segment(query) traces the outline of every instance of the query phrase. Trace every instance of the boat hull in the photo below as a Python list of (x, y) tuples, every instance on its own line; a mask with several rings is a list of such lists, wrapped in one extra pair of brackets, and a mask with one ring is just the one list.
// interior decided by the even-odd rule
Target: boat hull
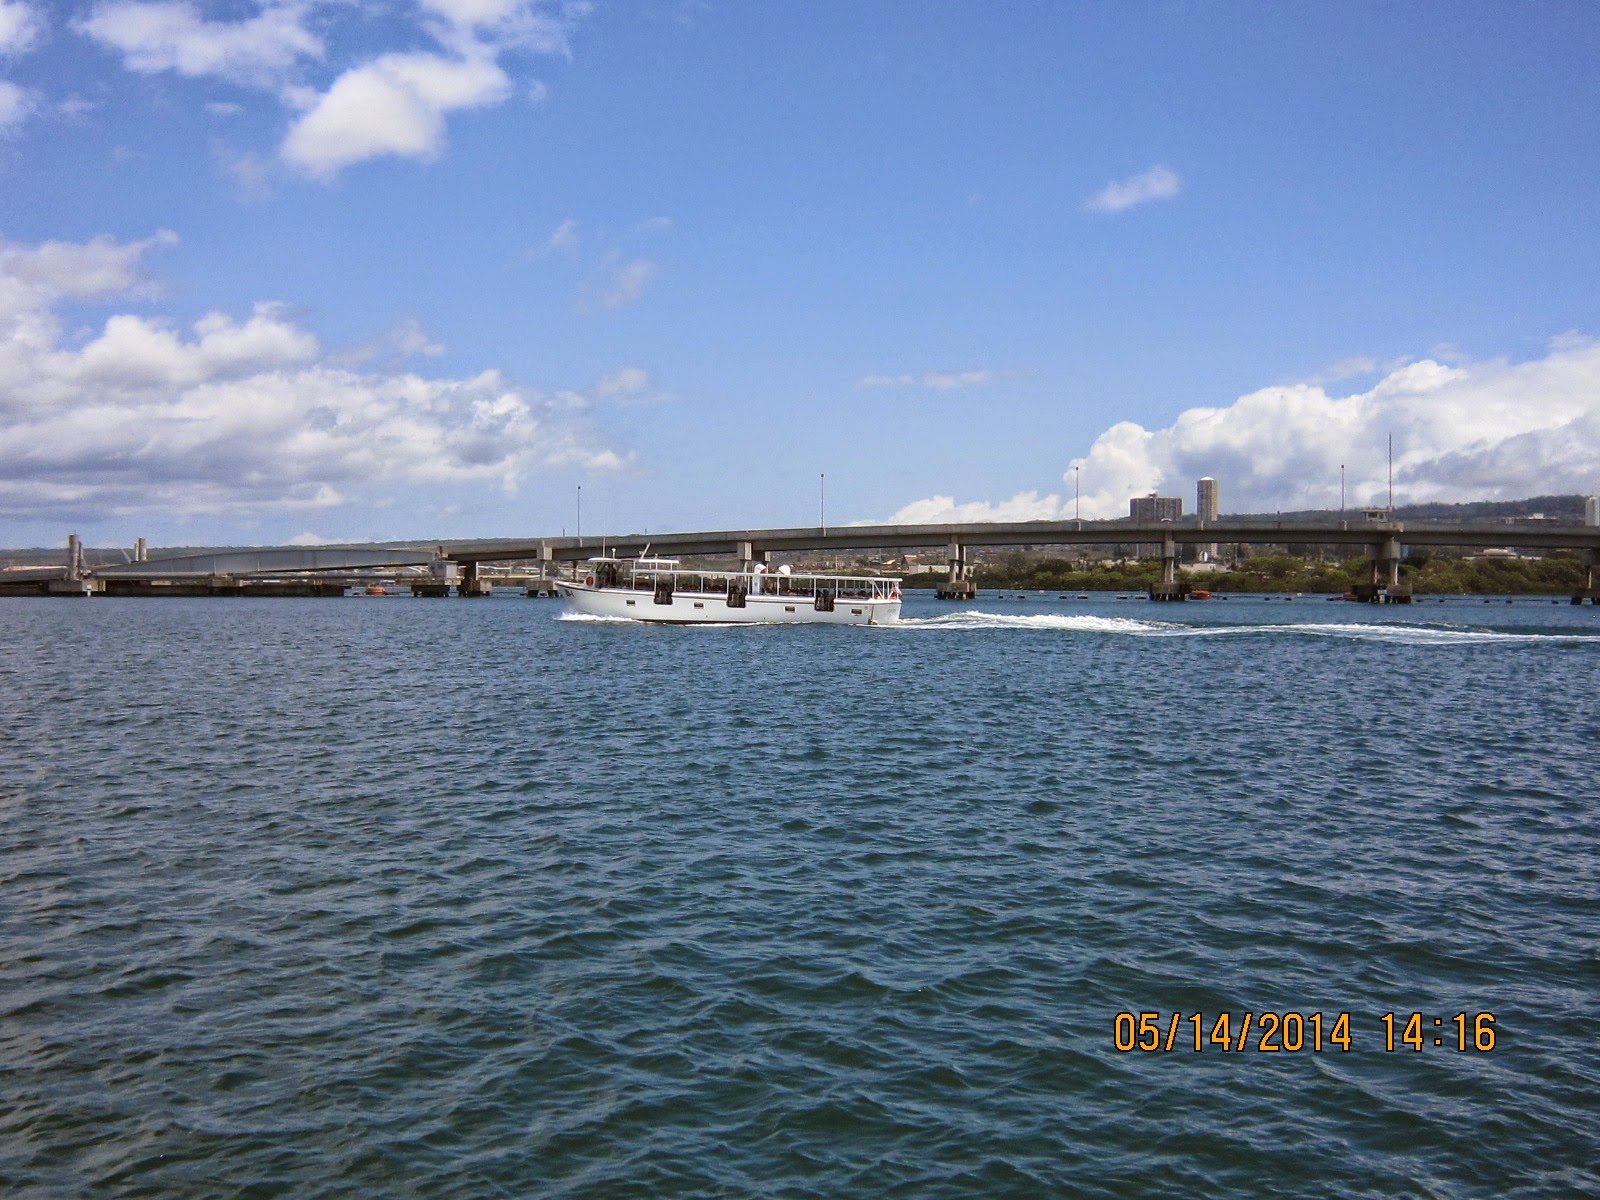
[(901, 600), (836, 598), (832, 611), (819, 611), (808, 596), (749, 594), (742, 608), (728, 607), (724, 593), (675, 592), (668, 603), (657, 603), (652, 593), (631, 589), (593, 587), (580, 583), (556, 581), (556, 588), (574, 612), (588, 616), (673, 624), (727, 624), (820, 623), (854, 625), (887, 624), (899, 620)]

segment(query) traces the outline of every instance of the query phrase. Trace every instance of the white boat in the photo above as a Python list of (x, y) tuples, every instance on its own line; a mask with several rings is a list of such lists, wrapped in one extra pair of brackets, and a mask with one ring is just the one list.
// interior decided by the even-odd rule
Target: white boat
[(626, 559), (604, 557), (588, 559), (583, 579), (555, 580), (555, 586), (574, 612), (591, 616), (680, 624), (707, 623), (794, 623), (885, 624), (898, 620), (901, 608), (900, 579), (796, 573), (785, 565), (772, 572), (759, 563), (751, 571), (722, 571), (683, 566), (679, 560), (657, 557)]

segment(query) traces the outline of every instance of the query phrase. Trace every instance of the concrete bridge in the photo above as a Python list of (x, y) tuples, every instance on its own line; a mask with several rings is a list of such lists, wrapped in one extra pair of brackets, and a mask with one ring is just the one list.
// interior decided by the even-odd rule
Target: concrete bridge
[(470, 575), (477, 564), (502, 559), (533, 560), (558, 565), (602, 554), (633, 556), (645, 551), (674, 557), (735, 559), (743, 563), (768, 561), (773, 554), (803, 551), (944, 548), (947, 566), (946, 581), (939, 594), (961, 599), (973, 594), (967, 551), (980, 547), (1107, 546), (1158, 546), (1163, 566), (1161, 582), (1152, 588), (1152, 599), (1181, 599), (1185, 593), (1175, 579), (1181, 546), (1230, 544), (1339, 546), (1364, 549), (1372, 563), (1371, 579), (1357, 590), (1365, 600), (1409, 600), (1398, 573), (1406, 547), (1423, 545), (1471, 548), (1568, 549), (1583, 552), (1587, 566), (1585, 596), (1596, 600), (1596, 571), (1600, 564), (1600, 527), (1530, 520), (1462, 524), (1361, 519), (1319, 522), (1228, 518), (1206, 522), (1190, 516), (1176, 521), (1137, 523), (1128, 520), (999, 522), (913, 525), (863, 525), (828, 528), (753, 529), (590, 538), (502, 539), (447, 543), (439, 548)]
[[(968, 551), (979, 547), (1117, 546), (1158, 548), (1164, 570), (1152, 598), (1181, 599), (1184, 594), (1176, 576), (1181, 547), (1199, 545), (1316, 545), (1364, 549), (1372, 564), (1370, 580), (1359, 589), (1367, 600), (1408, 600), (1398, 570), (1407, 547), (1562, 549), (1582, 552), (1587, 569), (1583, 597), (1600, 602), (1596, 576), (1600, 563), (1600, 527), (1536, 520), (1466, 523), (1378, 520), (1301, 521), (1228, 518), (1207, 522), (1191, 516), (1177, 521), (1048, 521), (750, 529), (613, 536), (467, 540), (307, 547), (262, 547), (150, 558), (141, 539), (128, 563), (88, 566), (75, 535), (69, 539), (67, 564), (28, 573), (63, 594), (86, 594), (122, 584), (253, 578), (312, 578), (320, 574), (375, 568), (406, 568), (423, 579), (417, 587), (455, 588), (457, 595), (481, 595), (488, 591), (487, 564), (516, 561), (538, 563), (543, 577), (596, 555), (635, 556), (645, 551), (673, 557), (733, 560), (743, 564), (769, 561), (774, 554), (814, 551), (943, 548), (947, 570), (941, 594), (959, 598), (973, 594)], [(21, 574), (6, 572), (4, 586), (26, 582)]]

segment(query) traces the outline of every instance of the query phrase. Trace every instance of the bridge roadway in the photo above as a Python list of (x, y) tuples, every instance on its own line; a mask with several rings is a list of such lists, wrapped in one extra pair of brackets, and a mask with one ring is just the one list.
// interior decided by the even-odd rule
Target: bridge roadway
[(65, 584), (99, 587), (108, 582), (211, 580), (309, 575), (366, 568), (412, 568), (443, 582), (451, 563), (460, 568), (465, 594), (480, 594), (478, 565), (510, 561), (538, 561), (544, 572), (598, 555), (636, 556), (646, 551), (671, 557), (766, 561), (774, 554), (813, 551), (945, 548), (951, 586), (968, 578), (967, 551), (976, 547), (1039, 546), (1154, 546), (1163, 560), (1163, 585), (1174, 585), (1180, 545), (1277, 544), (1363, 547), (1373, 562), (1371, 586), (1399, 589), (1399, 562), (1407, 546), (1499, 547), (1582, 550), (1588, 568), (1584, 594), (1600, 602), (1595, 580), (1600, 563), (1600, 527), (1530, 520), (1470, 523), (1371, 520), (1309, 521), (1226, 518), (1206, 523), (1192, 516), (1170, 522), (1136, 523), (1128, 520), (999, 522), (901, 525), (860, 525), (520, 539), (488, 539), (303, 547), (238, 548), (208, 553), (137, 558), (129, 563), (86, 565), (76, 535), (69, 539), (68, 567), (7, 574), (8, 584), (49, 576)]
[(486, 539), (304, 547), (257, 547), (194, 555), (168, 556), (86, 569), (98, 578), (174, 578), (426, 565), (441, 558), (463, 564), (527, 560), (575, 562), (606, 553), (632, 557), (644, 551), (680, 557), (758, 558), (776, 553), (887, 548), (960, 548), (1002, 546), (1201, 544), (1307, 544), (1361, 546), (1381, 550), (1389, 544), (1600, 551), (1600, 527), (1529, 521), (1466, 524), (1368, 521), (1320, 522), (1223, 519), (1205, 523), (1191, 517), (1174, 522), (1054, 521), (816, 527), (525, 539)]
[(1136, 523), (1127, 520), (1002, 522), (912, 525), (863, 525), (612, 536), (583, 538), (499, 539), (434, 543), (442, 555), (463, 564), (504, 560), (578, 561), (604, 553), (633, 556), (646, 549), (665, 556), (747, 558), (798, 551), (944, 547), (963, 550), (969, 547), (1072, 545), (1228, 544), (1308, 544), (1362, 546), (1381, 551), (1390, 544), (1600, 550), (1600, 527), (1534, 521), (1462, 524), (1369, 521), (1311, 522), (1226, 519), (1206, 523), (1191, 517), (1174, 522)]

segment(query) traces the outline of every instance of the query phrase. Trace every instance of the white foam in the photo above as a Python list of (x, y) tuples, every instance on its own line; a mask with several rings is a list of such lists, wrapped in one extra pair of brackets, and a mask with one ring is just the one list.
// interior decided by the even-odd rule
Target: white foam
[(1045, 614), (1026, 615), (989, 613), (971, 610), (926, 618), (905, 618), (884, 628), (920, 630), (936, 630), (1021, 629), (1148, 635), (1169, 630), (1184, 631), (1189, 627), (1171, 625), (1167, 623), (1081, 615)]
[(1416, 645), (1469, 645), (1573, 641), (1600, 645), (1600, 637), (1555, 630), (1545, 633), (1510, 632), (1397, 622), (1391, 625), (1363, 623), (1270, 623), (1239, 625), (1213, 625), (1060, 614), (1000, 614), (970, 610), (925, 618), (906, 618), (882, 628), (928, 632), (1014, 629), (1148, 637), (1199, 637), (1289, 635)]

